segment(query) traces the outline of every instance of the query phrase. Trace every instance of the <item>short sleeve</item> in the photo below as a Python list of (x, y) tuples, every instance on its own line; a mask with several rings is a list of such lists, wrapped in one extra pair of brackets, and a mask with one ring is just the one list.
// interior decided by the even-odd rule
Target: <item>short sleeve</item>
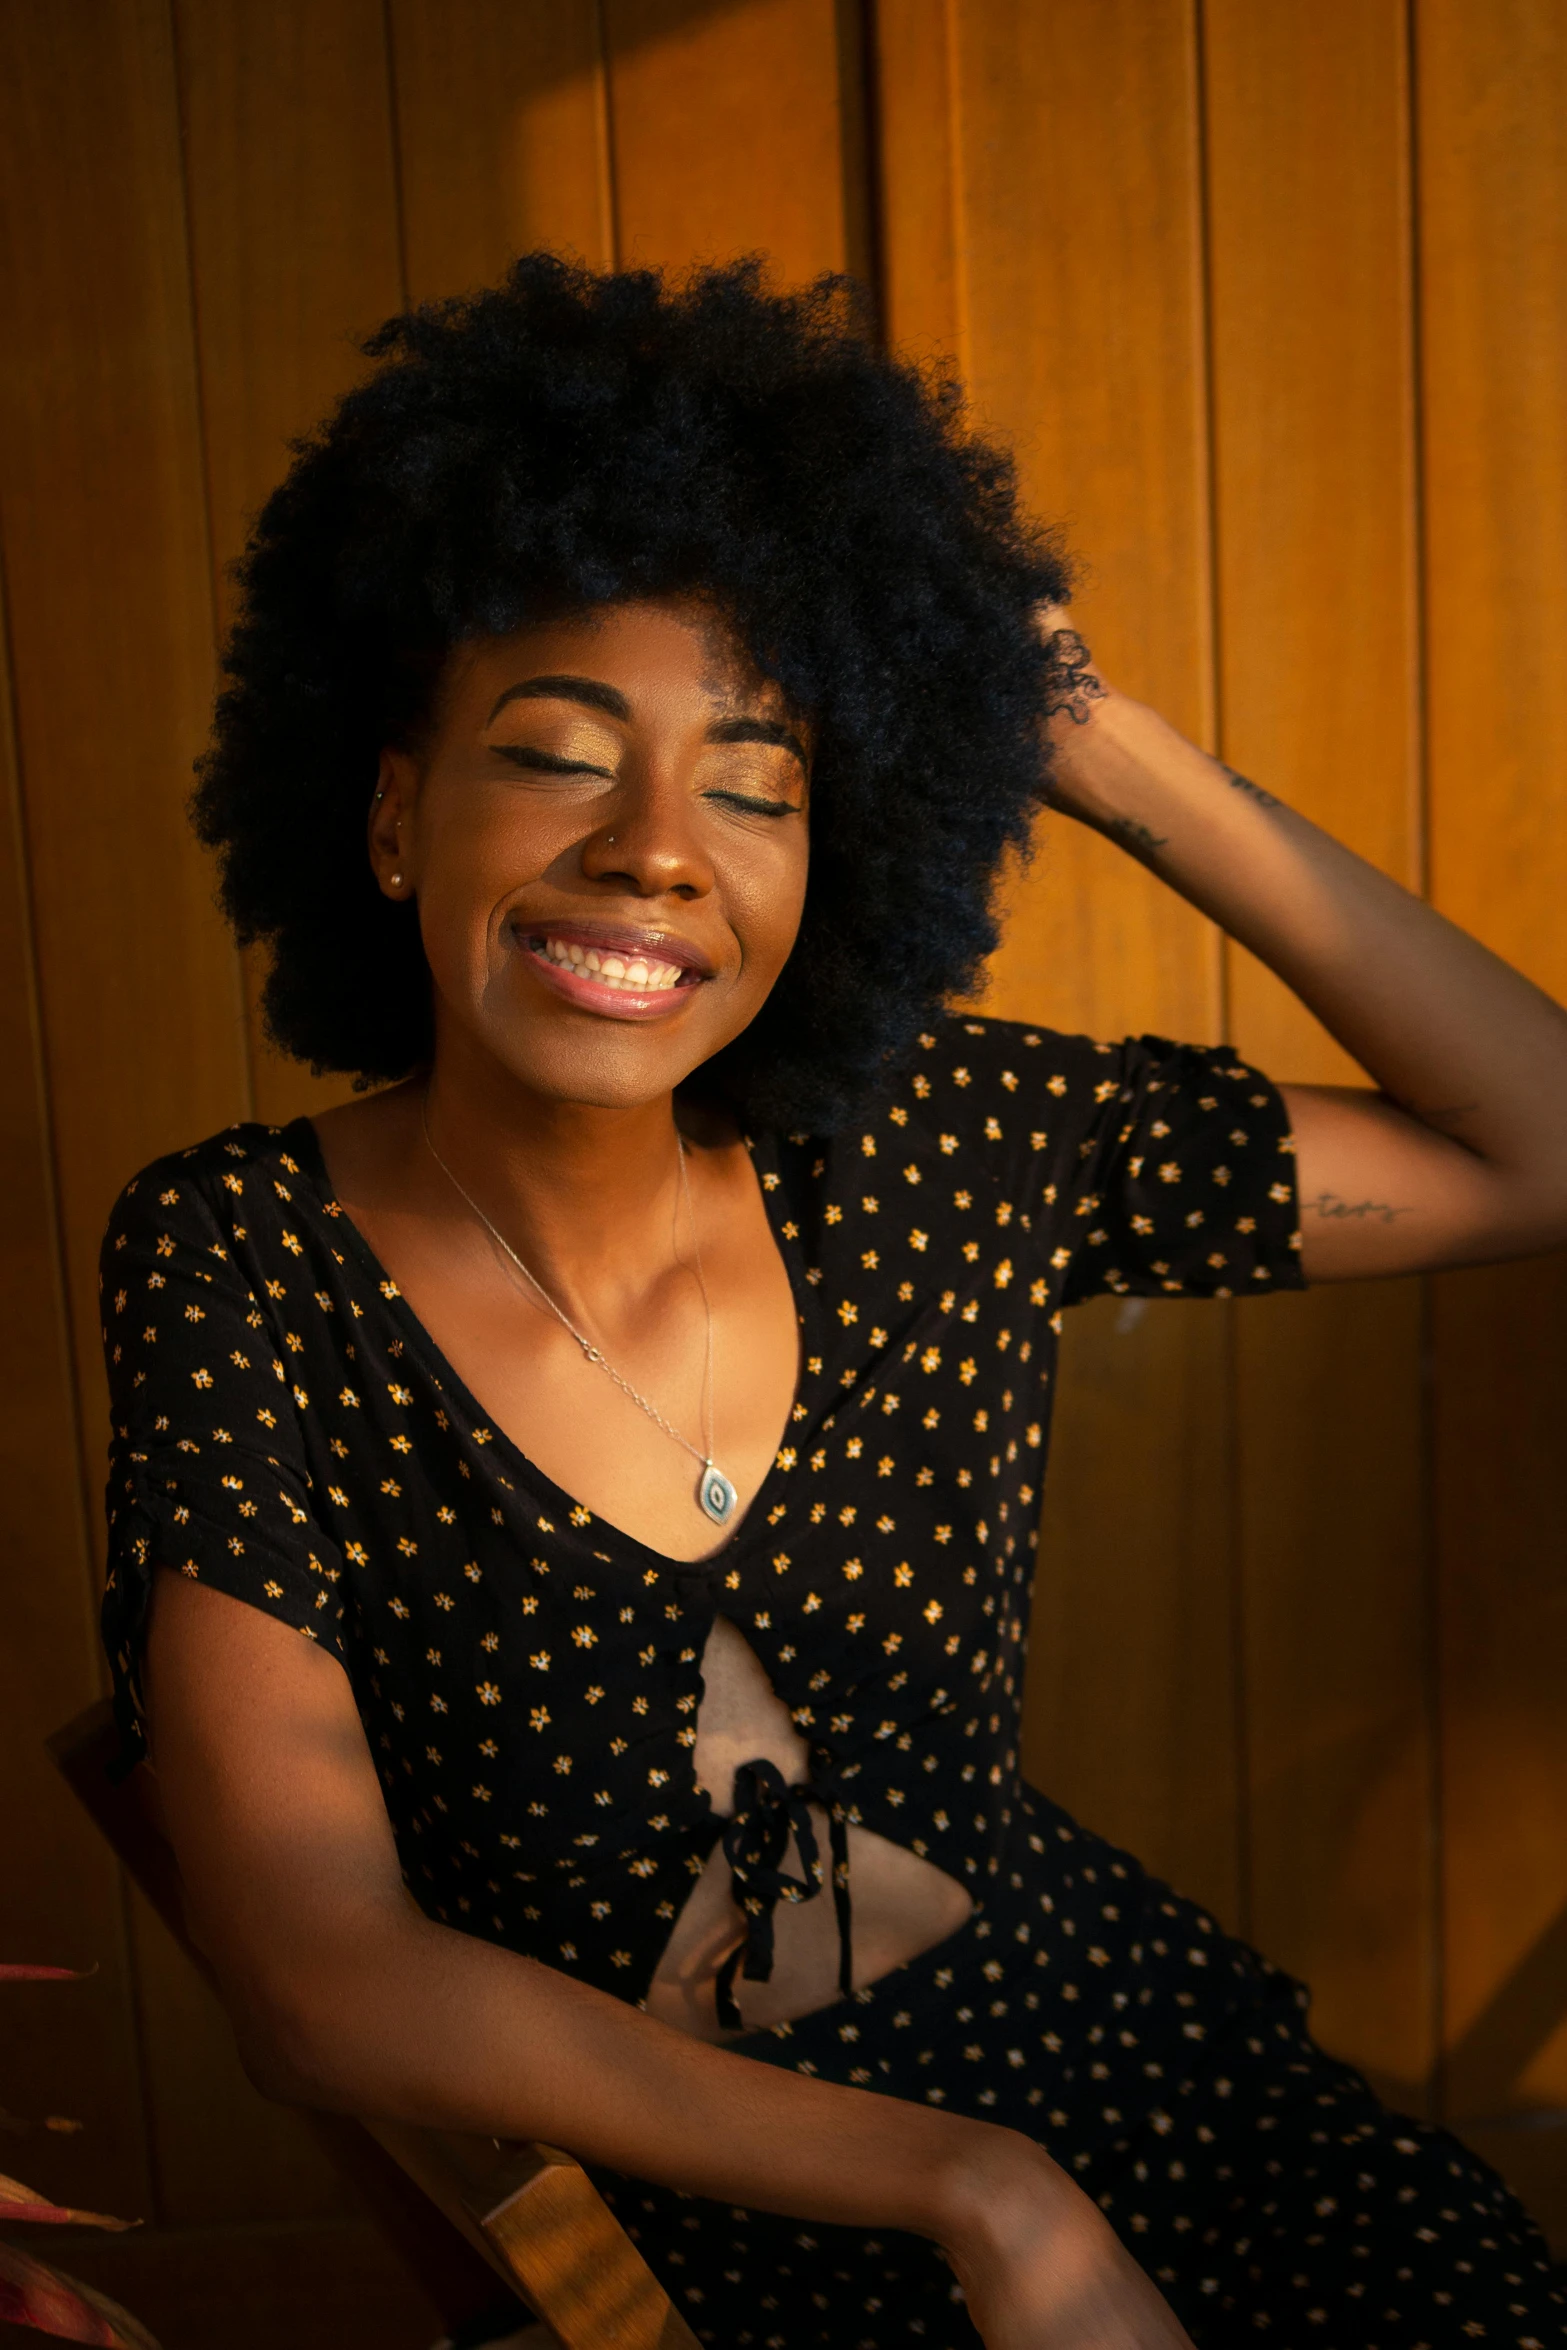
[(1113, 1057), (1097, 1087), (1094, 1121), (1079, 1142), (1069, 1224), (1066, 1304), (1097, 1294), (1236, 1296), (1303, 1286), (1294, 1151), (1287, 1111), (1277, 1087), (1226, 1048), (1195, 1047), (1145, 1035), (1111, 1048)]
[(108, 1571), (102, 1619), (125, 1755), (132, 1760), (145, 1751), (140, 1684), (141, 1649), (154, 1572), (167, 1566), (276, 1616), (342, 1659), (341, 1559), (316, 1522), (293, 1390), (266, 1320), (199, 1181), (170, 1159), (143, 1172), (117, 1200), (104, 1242), (100, 1268), (104, 1342), (110, 1391), (111, 1437), (107, 1493)]

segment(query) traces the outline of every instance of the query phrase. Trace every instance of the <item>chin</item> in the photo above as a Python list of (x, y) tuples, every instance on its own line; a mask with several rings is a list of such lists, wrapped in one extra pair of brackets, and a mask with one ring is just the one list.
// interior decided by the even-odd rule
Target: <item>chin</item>
[(529, 1092), (548, 1101), (609, 1110), (629, 1110), (666, 1097), (721, 1047), (723, 1042), (659, 1039), (635, 1030), (612, 1035), (556, 1035), (548, 1039), (512, 1036), (491, 1050), (513, 1079)]

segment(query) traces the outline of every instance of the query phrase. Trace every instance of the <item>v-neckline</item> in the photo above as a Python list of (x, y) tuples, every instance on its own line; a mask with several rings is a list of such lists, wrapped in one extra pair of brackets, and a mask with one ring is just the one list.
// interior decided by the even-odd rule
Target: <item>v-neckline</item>
[(661, 1571), (709, 1581), (745, 1547), (754, 1528), (765, 1528), (764, 1504), (782, 1473), (781, 1458), (800, 1408), (810, 1336), (811, 1294), (775, 1216), (772, 1199), (781, 1189), (774, 1136), (766, 1129), (755, 1135), (742, 1128), (742, 1139), (758, 1188), (769, 1233), (785, 1270), (797, 1321), (797, 1370), (788, 1413), (771, 1461), (737, 1528), (713, 1550), (696, 1559), (683, 1560), (662, 1552), (589, 1507), (548, 1475), (482, 1404), (452, 1364), (336, 1193), (312, 1118), (303, 1115), (282, 1129), (278, 1139), (305, 1168), (324, 1214), (336, 1221), (361, 1269), (375, 1282), (390, 1314), (438, 1387), (480, 1426), (489, 1428), (498, 1453), (547, 1504), (567, 1515), (584, 1512), (591, 1524)]

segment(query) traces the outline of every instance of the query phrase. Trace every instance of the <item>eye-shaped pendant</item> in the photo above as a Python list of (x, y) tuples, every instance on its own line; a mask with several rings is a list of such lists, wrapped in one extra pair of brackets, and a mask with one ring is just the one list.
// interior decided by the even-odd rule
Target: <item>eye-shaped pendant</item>
[(735, 1488), (728, 1478), (710, 1461), (704, 1464), (697, 1497), (701, 1508), (711, 1521), (720, 1526), (725, 1525), (734, 1513), (737, 1497)]

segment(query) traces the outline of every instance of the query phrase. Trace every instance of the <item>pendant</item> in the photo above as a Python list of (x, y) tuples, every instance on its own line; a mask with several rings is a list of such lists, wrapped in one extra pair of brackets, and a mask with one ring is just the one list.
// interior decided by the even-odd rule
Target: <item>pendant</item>
[(710, 1520), (720, 1526), (726, 1525), (734, 1512), (737, 1500), (736, 1490), (732, 1483), (710, 1460), (704, 1464), (697, 1495), (699, 1505)]

